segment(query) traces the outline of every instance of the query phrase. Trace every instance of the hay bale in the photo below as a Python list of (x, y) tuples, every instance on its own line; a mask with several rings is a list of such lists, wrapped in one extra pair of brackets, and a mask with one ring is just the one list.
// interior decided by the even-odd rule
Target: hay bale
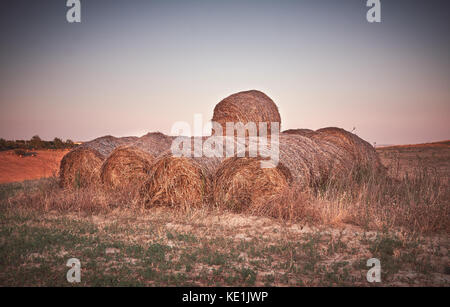
[(352, 167), (353, 161), (351, 156), (343, 149), (332, 143), (325, 140), (313, 139), (319, 148), (321, 153), (319, 157), (320, 163), (320, 178), (314, 182), (315, 185), (319, 185), (326, 182), (330, 180), (338, 180), (348, 175)]
[(318, 129), (312, 138), (318, 141), (325, 141), (333, 144), (347, 153), (351, 160), (351, 168), (358, 167), (380, 169), (381, 163), (374, 147), (367, 142), (356, 135), (341, 128), (331, 127)]
[(65, 188), (72, 188), (85, 187), (98, 184), (100, 181), (100, 169), (104, 159), (104, 156), (94, 149), (81, 147), (73, 150), (66, 154), (61, 161), (60, 168), (60, 185)]
[(281, 124), (281, 118), (276, 104), (265, 94), (259, 91), (251, 90), (233, 94), (222, 100), (215, 106), (212, 120), (218, 123), (222, 126), (224, 135), (226, 135), (226, 123), (231, 122), (235, 123), (240, 122), (244, 124), (251, 122), (254, 122), (258, 128), (258, 123), (263, 122), (267, 122), (268, 132), (270, 135), (271, 122), (277, 122)]
[(154, 161), (154, 156), (137, 148), (138, 147), (126, 145), (115, 149), (107, 159), (106, 159), (101, 168), (101, 179), (102, 183), (111, 188), (123, 188), (131, 186), (138, 186), (146, 180), (151, 166)]
[(222, 158), (208, 157), (203, 156), (199, 157), (194, 157), (195, 152), (194, 143), (195, 138), (185, 138), (191, 142), (191, 157), (175, 157), (170, 149), (159, 157), (151, 167), (149, 171), (149, 176), (141, 190), (141, 195), (147, 205), (152, 206), (158, 205), (177, 206), (193, 206), (197, 207), (210, 201), (210, 196), (212, 177)]
[(77, 148), (87, 148), (95, 150), (99, 153), (105, 158), (109, 156), (113, 150), (120, 146), (129, 145), (138, 140), (138, 137), (125, 137), (119, 138), (111, 136), (104, 136), (95, 139), (91, 141), (82, 144)]
[(218, 169), (215, 176), (213, 184), (213, 194), (215, 203), (237, 211), (242, 211), (252, 207), (259, 206), (264, 199), (270, 199), (285, 190), (287, 185), (295, 185), (307, 190), (311, 183), (321, 176), (320, 169), (320, 162), (318, 156), (321, 152), (319, 147), (309, 138), (299, 135), (281, 134), (278, 142), (279, 154), (279, 160), (277, 166), (270, 168), (261, 168), (261, 161), (270, 163), (266, 157), (269, 153), (265, 151), (259, 153), (260, 156), (254, 158), (246, 157), (242, 158), (238, 157), (230, 158), (224, 161)]
[(303, 136), (307, 137), (311, 137), (313, 135), (317, 133), (313, 130), (309, 129), (305, 129), (301, 128), (303, 129), (289, 129), (282, 132), (284, 134), (294, 134)]
[(174, 137), (168, 136), (162, 133), (158, 132), (151, 132), (141, 137), (136, 139), (132, 144), (134, 146), (156, 157), (160, 155), (170, 149)]
[(238, 212), (248, 211), (256, 204), (258, 204), (277, 195), (286, 188), (292, 179), (289, 170), (280, 163), (275, 167), (271, 168), (262, 168), (260, 163), (263, 158), (234, 157), (225, 160), (218, 169), (214, 178), (213, 187), (213, 195), (215, 203), (220, 206)]

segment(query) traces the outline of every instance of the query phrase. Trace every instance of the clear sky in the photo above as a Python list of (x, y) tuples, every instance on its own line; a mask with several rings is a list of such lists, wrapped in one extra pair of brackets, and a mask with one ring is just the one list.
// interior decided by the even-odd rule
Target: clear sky
[(79, 24), (67, 24), (65, 0), (44, 1), (2, 0), (0, 6), (0, 137), (8, 139), (27, 139), (36, 134), (45, 139), (60, 138), (76, 140), (87, 140), (104, 135), (141, 135), (149, 131), (169, 133), (174, 121), (192, 121), (194, 113), (202, 113), (205, 120), (211, 119), (214, 105), (230, 94), (243, 90), (258, 89), (270, 96), (279, 106), (283, 129), (337, 126), (350, 130), (355, 127), (358, 135), (372, 143), (383, 144), (406, 144), (450, 139), (450, 1), (381, 0), (381, 24), (367, 23), (365, 0), (316, 0), (294, 1), (272, 0), (147, 1), (81, 0), (83, 21)]

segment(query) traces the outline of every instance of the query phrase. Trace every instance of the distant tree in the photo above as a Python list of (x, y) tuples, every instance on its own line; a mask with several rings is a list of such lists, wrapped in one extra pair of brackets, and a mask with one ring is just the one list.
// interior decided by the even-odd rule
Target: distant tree
[(41, 139), (38, 135), (36, 135), (32, 137), (30, 141), (30, 146), (35, 149), (38, 149), (43, 148), (43, 143)]
[(7, 149), (7, 141), (5, 139), (1, 138), (0, 139), (0, 150), (2, 151)]
[(67, 139), (65, 143), (65, 147), (68, 148), (72, 148), (76, 145), (74, 143), (71, 139)]
[(54, 146), (56, 149), (60, 149), (64, 148), (64, 142), (59, 138), (55, 137), (53, 141)]
[(13, 141), (9, 141), (11, 140), (7, 141), (6, 142), (6, 148), (7, 150), (12, 149), (13, 149), (17, 148), (16, 143)]

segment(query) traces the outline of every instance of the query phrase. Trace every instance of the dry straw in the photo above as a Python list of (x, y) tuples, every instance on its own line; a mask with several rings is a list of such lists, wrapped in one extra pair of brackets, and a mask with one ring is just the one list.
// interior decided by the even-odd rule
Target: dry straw
[(222, 100), (215, 106), (212, 120), (218, 123), (222, 126), (224, 135), (226, 134), (226, 122), (238, 123), (239, 122), (245, 124), (253, 121), (256, 125), (261, 122), (266, 122), (270, 132), (271, 122), (277, 122), (281, 124), (281, 118), (276, 104), (265, 94), (259, 91), (251, 90), (233, 94)]
[(129, 144), (137, 140), (137, 137), (130, 137), (118, 138), (111, 136), (104, 136), (82, 144), (64, 156), (60, 165), (60, 185), (66, 188), (73, 187), (85, 187), (100, 183), (100, 169), (103, 162), (115, 148), (119, 146)]
[(270, 168), (262, 168), (260, 163), (263, 158), (234, 157), (224, 161), (219, 168), (214, 179), (213, 190), (213, 194), (215, 202), (218, 206), (230, 209), (236, 212), (240, 212), (247, 211), (256, 204), (259, 204), (265, 200), (273, 197), (283, 191), (288, 185), (291, 178), (290, 171), (279, 163), (276, 167)]
[(82, 144), (78, 148), (87, 148), (96, 150), (99, 153), (105, 158), (109, 156), (113, 150), (120, 146), (129, 145), (139, 139), (136, 137), (125, 137), (119, 138), (111, 136), (103, 136)]
[[(100, 168), (103, 162), (116, 148), (124, 146), (133, 146), (151, 155), (156, 156), (170, 148), (171, 141), (171, 137), (163, 135), (162, 133), (157, 132), (155, 133), (149, 133), (139, 138), (135, 137), (125, 137), (119, 138), (111, 136), (106, 136), (100, 137), (88, 142), (84, 143), (67, 154), (63, 159), (60, 166), (60, 173), (61, 185), (65, 187), (72, 187), (76, 186), (85, 187), (100, 182), (100, 176), (101, 172)], [(104, 175), (106, 183), (111, 183), (105, 178), (109, 175)], [(114, 179), (116, 182), (120, 179)]]
[(141, 195), (148, 206), (155, 206), (160, 205), (197, 207), (210, 202), (210, 196), (212, 177), (222, 158), (208, 157), (194, 157), (195, 153), (194, 138), (184, 138), (191, 143), (191, 157), (180, 157), (174, 156), (171, 150), (161, 155), (150, 168), (149, 177), (141, 189)]
[(334, 127), (326, 127), (328, 128), (323, 128), (316, 131), (317, 133), (312, 136), (313, 139), (334, 144), (340, 149), (345, 151), (351, 159), (352, 163), (351, 168), (359, 167), (375, 169), (381, 169), (381, 164), (378, 155), (375, 150), (374, 147), (367, 142), (356, 135), (343, 129)]
[(292, 134), (301, 135), (306, 137), (310, 137), (316, 133), (314, 130), (302, 128), (300, 129), (289, 129), (282, 132), (285, 134)]
[(151, 132), (137, 139), (133, 142), (133, 146), (134, 146), (156, 157), (160, 155), (170, 149), (174, 137), (168, 136), (163, 134), (159, 132)]
[(154, 160), (154, 156), (134, 146), (124, 146), (115, 149), (102, 165), (101, 170), (101, 177), (102, 183), (109, 187), (116, 188), (126, 188), (130, 186), (139, 186), (147, 179), (149, 170)]
[(213, 190), (215, 203), (238, 211), (247, 210), (243, 207), (252, 207), (256, 204), (260, 204), (262, 200), (275, 198), (282, 191), (284, 191), (287, 185), (291, 184), (307, 190), (310, 185), (321, 179), (324, 174), (323, 167), (324, 162), (320, 159), (323, 153), (319, 146), (312, 140), (306, 137), (299, 135), (281, 134), (278, 145), (279, 153), (279, 160), (276, 167), (268, 168), (261, 168), (261, 161), (266, 159), (270, 150), (264, 150), (259, 152), (260, 156), (253, 158), (248, 157), (242, 158), (236, 157), (225, 160), (221, 165), (217, 172), (215, 177)]
[(104, 158), (98, 151), (90, 148), (80, 147), (82, 148), (77, 148), (71, 151), (63, 157), (60, 166), (60, 185), (65, 188), (74, 188), (85, 187), (97, 184), (100, 182), (100, 169), (103, 162)]

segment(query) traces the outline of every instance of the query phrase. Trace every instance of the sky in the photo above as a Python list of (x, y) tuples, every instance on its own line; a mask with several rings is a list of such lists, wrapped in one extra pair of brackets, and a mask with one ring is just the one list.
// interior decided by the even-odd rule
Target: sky
[(410, 144), (450, 139), (450, 2), (446, 1), (381, 0), (381, 23), (366, 22), (366, 0), (276, 0), (207, 0), (169, 0), (157, 1), (81, 0), (81, 23), (67, 23), (65, 0), (2, 0), (0, 6), (0, 137), (7, 139), (28, 139), (37, 134), (44, 139), (60, 138), (85, 141), (104, 135), (124, 136), (133, 135), (139, 136), (151, 131), (170, 133), (172, 125), (179, 120), (193, 124), (194, 114), (202, 114), (205, 122), (211, 119), (215, 104), (231, 94), (245, 90), (256, 89), (264, 92), (279, 106), (282, 129), (305, 128), (315, 129), (331, 126), (352, 130), (370, 143), (385, 144)]

